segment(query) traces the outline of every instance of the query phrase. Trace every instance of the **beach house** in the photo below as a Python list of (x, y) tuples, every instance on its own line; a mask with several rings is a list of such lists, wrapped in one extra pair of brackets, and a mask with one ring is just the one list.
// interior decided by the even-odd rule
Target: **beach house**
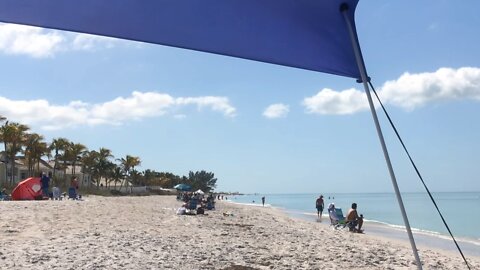
[(11, 167), (12, 163), (6, 162), (4, 152), (0, 152), (0, 185), (14, 185), (22, 180), (34, 176), (38, 176), (42, 171), (52, 176), (55, 175), (55, 179), (57, 180), (57, 185), (64, 185), (68, 186), (70, 180), (73, 176), (77, 177), (80, 186), (88, 186), (91, 180), (90, 174), (86, 173), (82, 170), (82, 164), (77, 163), (74, 165), (67, 163), (60, 166), (54, 169), (54, 161), (41, 159), (35, 164), (29, 164), (29, 161), (23, 156), (16, 156), (15, 161), (14, 172), (12, 177)]

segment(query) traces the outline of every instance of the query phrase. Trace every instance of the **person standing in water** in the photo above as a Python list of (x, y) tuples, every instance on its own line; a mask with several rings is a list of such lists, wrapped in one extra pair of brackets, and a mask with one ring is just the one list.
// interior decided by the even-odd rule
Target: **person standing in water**
[(262, 204), (264, 207), (265, 201), (265, 196), (263, 196), (262, 199)]
[(318, 199), (317, 197), (316, 203), (317, 215), (320, 220), (321, 218), (321, 216), (323, 212), (324, 206), (324, 204), (323, 195), (320, 195)]

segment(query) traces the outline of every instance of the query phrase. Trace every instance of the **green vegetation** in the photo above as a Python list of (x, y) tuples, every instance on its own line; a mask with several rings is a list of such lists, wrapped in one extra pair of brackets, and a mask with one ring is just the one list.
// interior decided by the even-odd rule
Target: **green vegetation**
[[(104, 187), (117, 187), (121, 190), (133, 186), (158, 186), (164, 188), (171, 188), (180, 183), (188, 184), (195, 190), (201, 189), (206, 192), (212, 191), (216, 186), (217, 180), (212, 172), (200, 171), (194, 172), (190, 171), (188, 176), (180, 176), (167, 172), (158, 172), (148, 169), (142, 172), (135, 169), (142, 164), (140, 157), (129, 155), (116, 159), (109, 148), (101, 148), (97, 150), (89, 150), (84, 144), (72, 142), (65, 138), (54, 138), (50, 144), (44, 141), (44, 137), (36, 133), (27, 133), (31, 129), (26, 125), (9, 121), (4, 117), (0, 116), (0, 123), (4, 123), (0, 128), (0, 141), (4, 146), (2, 162), (5, 163), (5, 176), (0, 178), (5, 178), (5, 183), (0, 183), (0, 186), (11, 186), (15, 185), (14, 174), (16, 175), (15, 160), (18, 154), (24, 154), (25, 164), (28, 168), (28, 177), (37, 176), (41, 173), (40, 165), (43, 157), (47, 157), (53, 164), (52, 175), (53, 185), (66, 187), (70, 186), (70, 178), (73, 174), (83, 180), (86, 174), (89, 180), (87, 184), (83, 184), (83, 188), (98, 193)], [(80, 171), (75, 171), (80, 167)]]

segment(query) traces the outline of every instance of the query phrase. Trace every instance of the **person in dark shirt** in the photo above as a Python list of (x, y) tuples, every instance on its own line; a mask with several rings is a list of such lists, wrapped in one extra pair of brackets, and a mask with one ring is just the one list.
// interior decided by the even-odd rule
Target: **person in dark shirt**
[(50, 180), (49, 176), (47, 176), (45, 172), (42, 172), (41, 177), (41, 184), (43, 195), (47, 197), (49, 196), (49, 184)]

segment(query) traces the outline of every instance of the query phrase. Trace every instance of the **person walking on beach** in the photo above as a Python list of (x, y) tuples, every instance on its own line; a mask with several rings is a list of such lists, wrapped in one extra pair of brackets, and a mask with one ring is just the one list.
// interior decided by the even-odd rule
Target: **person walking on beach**
[(265, 202), (265, 196), (263, 196), (262, 199), (262, 206), (264, 206)]
[(320, 195), (318, 199), (317, 197), (316, 203), (317, 215), (320, 220), (321, 218), (321, 216), (323, 212), (324, 206), (324, 204), (323, 195)]

